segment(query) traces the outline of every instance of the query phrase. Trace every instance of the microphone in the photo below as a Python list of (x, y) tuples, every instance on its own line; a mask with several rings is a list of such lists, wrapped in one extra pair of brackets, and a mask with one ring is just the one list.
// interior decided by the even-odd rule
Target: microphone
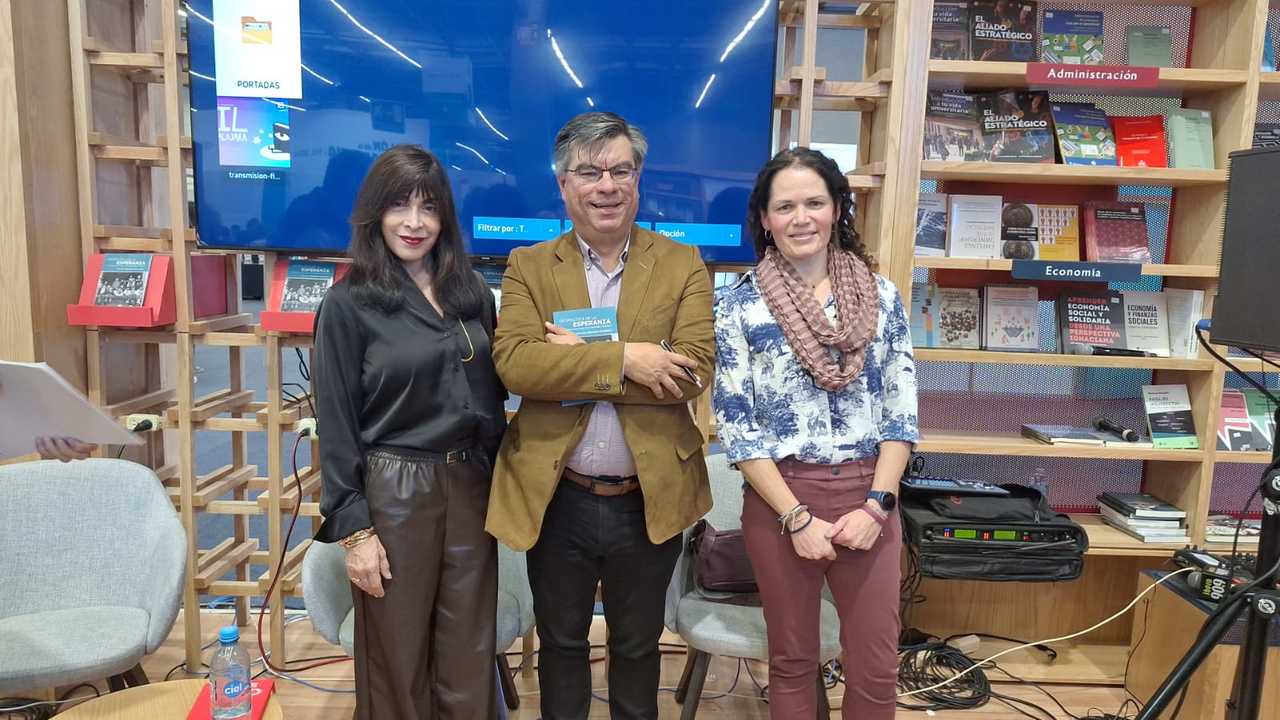
[(1137, 442), (1141, 438), (1138, 432), (1129, 428), (1120, 425), (1102, 416), (1098, 416), (1093, 419), (1093, 425), (1096, 429), (1113, 433), (1119, 436), (1124, 440), (1128, 442)]

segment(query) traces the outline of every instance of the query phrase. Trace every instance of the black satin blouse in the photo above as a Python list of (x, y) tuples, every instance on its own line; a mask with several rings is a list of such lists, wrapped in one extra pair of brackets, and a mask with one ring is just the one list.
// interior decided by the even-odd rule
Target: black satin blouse
[(316, 315), (313, 383), (320, 448), (323, 523), (315, 539), (332, 543), (372, 524), (364, 492), (365, 452), (377, 445), (438, 452), (474, 447), (494, 459), (506, 424), (504, 406), (507, 394), (493, 366), (489, 330), (496, 325), (496, 310), (492, 295), (487, 293), (486, 317), (461, 322), (455, 317), (442, 317), (407, 276), (403, 280), (406, 302), (400, 311), (390, 315), (354, 301), (349, 285), (341, 280), (328, 291)]

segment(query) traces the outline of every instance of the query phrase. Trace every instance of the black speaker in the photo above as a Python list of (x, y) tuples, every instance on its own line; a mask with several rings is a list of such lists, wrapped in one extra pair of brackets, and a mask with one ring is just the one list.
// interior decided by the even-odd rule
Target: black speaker
[(1230, 152), (1229, 157), (1229, 176), (1223, 240), (1219, 290), (1214, 305), (1210, 335), (1214, 344), (1261, 350), (1280, 351), (1280, 319), (1277, 315), (1277, 290), (1280, 286), (1280, 197), (1275, 190), (1280, 177), (1280, 146)]

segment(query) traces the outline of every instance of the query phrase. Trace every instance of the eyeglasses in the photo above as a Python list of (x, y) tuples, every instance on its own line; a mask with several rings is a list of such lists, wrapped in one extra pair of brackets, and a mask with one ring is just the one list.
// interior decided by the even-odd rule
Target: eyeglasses
[(592, 185), (600, 182), (606, 173), (617, 183), (626, 184), (635, 180), (639, 172), (637, 168), (629, 164), (625, 164), (608, 168), (604, 168), (588, 165), (567, 171), (577, 177), (579, 181), (587, 185)]

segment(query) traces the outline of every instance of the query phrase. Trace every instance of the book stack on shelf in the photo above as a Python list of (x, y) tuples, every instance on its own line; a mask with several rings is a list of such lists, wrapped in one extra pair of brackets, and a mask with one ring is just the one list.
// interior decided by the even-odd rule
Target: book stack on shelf
[(1190, 540), (1185, 523), (1186, 512), (1147, 493), (1123, 493), (1105, 492), (1097, 496), (1102, 520), (1109, 525), (1145, 543), (1172, 544), (1188, 544)]

